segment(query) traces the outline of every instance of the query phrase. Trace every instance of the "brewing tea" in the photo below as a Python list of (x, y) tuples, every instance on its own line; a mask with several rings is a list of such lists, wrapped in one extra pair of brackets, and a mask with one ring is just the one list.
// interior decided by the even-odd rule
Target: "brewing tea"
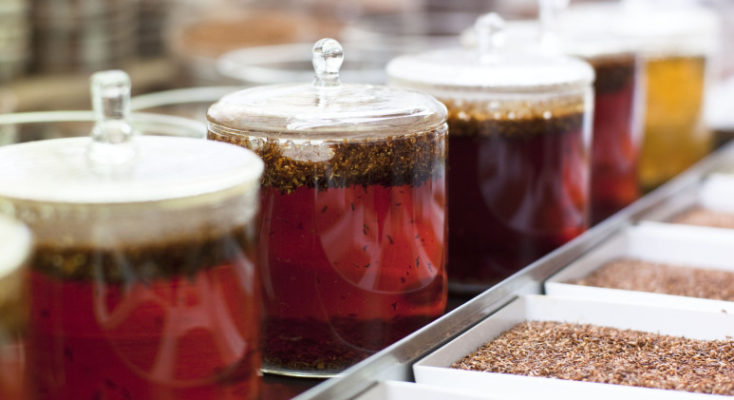
[(646, 113), (644, 125), (644, 137), (640, 165), (640, 177), (642, 188), (650, 190), (678, 174), (702, 158), (710, 151), (712, 144), (712, 134), (703, 125), (701, 121), (704, 94), (706, 61), (704, 56), (672, 56), (649, 59), (646, 64), (645, 73), (646, 83)]
[(457, 104), (448, 100), (450, 134), (449, 147), (449, 192), (451, 217), (449, 221), (449, 282), (470, 286), (480, 286), (497, 282), (580, 234), (588, 225), (589, 190), (588, 185), (589, 155), (583, 127), (584, 117), (583, 101), (580, 97), (576, 106), (519, 114), (512, 118), (507, 114), (498, 116), (485, 113), (487, 103)]
[(590, 202), (589, 189), (590, 157), (590, 119), (592, 68), (585, 62), (565, 56), (502, 50), (504, 22), (496, 13), (479, 17), (476, 26), (477, 50), (449, 49), (400, 57), (390, 62), (387, 69), (391, 85), (419, 89), (434, 95), (447, 106), (449, 131), (448, 199), (449, 209), (449, 260), (447, 269), (450, 290), (456, 293), (478, 293), (580, 234), (587, 228)]
[(259, 264), (262, 277), (265, 318), (263, 368), (264, 372), (302, 376), (332, 376), (439, 317), (447, 304), (447, 288), (445, 268), (447, 231), (445, 162), (447, 149), (446, 109), (438, 101), (421, 93), (377, 86), (340, 84), (338, 72), (342, 59), (342, 48), (335, 40), (325, 39), (315, 44), (313, 64), (317, 74), (314, 84), (268, 86), (244, 90), (224, 97), (209, 110), (209, 139), (232, 143), (255, 151), (266, 163), (262, 181)]
[(29, 361), (33, 398), (91, 399), (96, 398), (140, 399), (161, 397), (209, 399), (256, 397), (260, 350), (257, 345), (259, 304), (253, 287), (252, 246), (252, 230), (243, 225), (227, 233), (175, 241), (165, 240), (144, 245), (107, 249), (90, 246), (40, 246), (32, 259), (31, 288), (31, 332), (28, 339)]
[[(260, 261), (263, 273), (265, 312), (264, 364), (266, 369), (311, 370), (327, 373), (338, 372), (426, 324), (442, 313), (446, 304), (446, 277), (444, 267), (446, 260), (446, 191), (443, 167), (447, 132), (443, 129), (375, 141), (290, 145), (267, 139), (252, 148), (267, 162), (261, 192)], [(324, 162), (304, 161), (294, 157), (295, 153), (328, 152), (332, 158)], [(249, 140), (210, 132), (210, 138), (248, 146)]]
[(0, 210), (24, 221), (35, 234), (36, 251), (30, 260), (30, 314), (27, 339), (27, 374), (30, 399), (164, 399), (177, 398), (214, 399), (257, 399), (259, 390), (260, 344), (260, 316), (259, 283), (255, 262), (258, 183), (264, 166), (254, 153), (238, 147), (191, 138), (139, 136), (128, 122), (130, 81), (120, 70), (94, 74), (92, 82), (96, 121), (91, 137), (45, 140), (0, 147)]

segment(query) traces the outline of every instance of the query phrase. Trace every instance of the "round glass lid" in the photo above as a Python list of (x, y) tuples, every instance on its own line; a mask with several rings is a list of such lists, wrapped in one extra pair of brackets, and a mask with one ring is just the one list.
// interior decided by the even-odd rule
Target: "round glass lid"
[(129, 78), (121, 71), (108, 71), (95, 74), (92, 78), (92, 95), (96, 121), (91, 137), (82, 137), (37, 141), (0, 147), (0, 196), (36, 201), (74, 203), (116, 203), (167, 200), (208, 194), (238, 187), (255, 188), (263, 169), (262, 161), (253, 153), (237, 146), (191, 138), (139, 135), (129, 122), (129, 105), (130, 85)]
[(587, 85), (594, 79), (594, 72), (587, 63), (574, 58), (537, 52), (522, 52), (506, 51), (505, 46), (506, 35), (504, 22), (500, 16), (493, 13), (479, 17), (475, 26), (477, 41), (477, 49), (473, 51), (461, 48), (442, 50), (399, 57), (388, 64), (388, 75), (392, 81), (409, 83), (410, 86), (441, 87), (463, 89), (476, 89), (515, 92), (532, 92)]
[[(541, 52), (551, 54), (560, 53), (587, 58), (623, 54), (630, 54), (637, 50), (633, 43), (622, 36), (615, 28), (620, 22), (615, 20), (604, 13), (593, 12), (588, 15), (577, 15), (567, 12), (568, 0), (539, 0), (539, 18), (535, 20), (516, 20), (508, 21), (505, 26), (506, 38), (506, 48), (511, 51), (530, 52)], [(461, 43), (468, 48), (475, 48), (477, 44), (476, 28), (468, 28), (462, 34)]]
[(720, 26), (717, 15), (705, 7), (697, 6), (691, 1), (626, 0), (620, 3), (583, 4), (571, 6), (559, 15), (558, 23), (559, 29), (573, 30), (573, 28), (561, 28), (577, 26), (593, 26), (612, 32), (647, 53), (709, 53), (715, 50), (717, 37)]
[(312, 56), (315, 78), (312, 83), (263, 86), (243, 90), (224, 97), (209, 109), (208, 118), (210, 123), (224, 129), (265, 132), (271, 135), (316, 138), (333, 139), (363, 137), (377, 137), (432, 129), (444, 123), (446, 118), (446, 107), (430, 96), (419, 92), (376, 85), (356, 84), (342, 84), (339, 71), (345, 56), (342, 47), (336, 40), (327, 38), (319, 41), (313, 47)]

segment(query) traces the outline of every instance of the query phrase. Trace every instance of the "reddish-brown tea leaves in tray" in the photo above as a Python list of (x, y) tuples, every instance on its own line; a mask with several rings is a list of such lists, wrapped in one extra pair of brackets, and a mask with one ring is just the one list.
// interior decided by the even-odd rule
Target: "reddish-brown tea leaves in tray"
[(704, 226), (734, 229), (734, 213), (728, 213), (710, 210), (698, 207), (694, 207), (679, 214), (672, 219), (672, 222), (682, 224)]
[(532, 321), (521, 323), (481, 347), (476, 351), (453, 364), (452, 368), (531, 376), (550, 377), (569, 380), (604, 383), (715, 394), (734, 395), (734, 340), (704, 341), (644, 332), (570, 323)]
[(609, 262), (582, 279), (572, 282), (580, 285), (668, 294), (729, 301), (734, 301), (734, 272), (643, 261), (634, 259), (620, 259)]

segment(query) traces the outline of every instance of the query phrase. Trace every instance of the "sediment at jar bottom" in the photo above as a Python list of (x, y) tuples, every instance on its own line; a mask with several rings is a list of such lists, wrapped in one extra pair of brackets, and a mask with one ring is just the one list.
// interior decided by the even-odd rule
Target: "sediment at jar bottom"
[[(258, 371), (260, 366), (259, 332), (260, 298), (253, 252), (252, 229), (244, 226), (221, 236), (153, 244), (112, 250), (83, 247), (60, 248), (44, 247), (31, 263), (31, 312), (28, 339), (29, 387), (34, 398), (74, 399), (90, 398), (151, 399), (165, 397), (210, 399), (231, 398), (257, 398), (259, 387)], [(53, 269), (72, 263), (76, 268), (58, 271)]]
[(270, 371), (302, 371), (318, 373), (338, 373), (375, 353), (388, 345), (393, 343), (432, 321), (436, 317), (424, 316), (399, 317), (390, 320), (378, 319), (363, 320), (347, 317), (335, 317), (327, 321), (311, 319), (269, 319), (264, 327), (268, 333), (265, 339), (263, 367)]
[(234, 134), (223, 134), (210, 130), (207, 137), (211, 140), (222, 141), (242, 146), (256, 152), (264, 161), (266, 166), (262, 181), (263, 187), (275, 187), (286, 193), (291, 192), (300, 186), (313, 187), (321, 189), (378, 184), (386, 186), (409, 184), (416, 184), (444, 172), (442, 167), (446, 157), (446, 141), (447, 131), (445, 125), (432, 131), (375, 139), (349, 139), (298, 143), (263, 137), (263, 133), (245, 131)]
[[(583, 232), (588, 227), (590, 165), (588, 141), (584, 133), (584, 120), (589, 116), (571, 104), (568, 108), (539, 113), (524, 119), (493, 119), (485, 114), (471, 114), (450, 108), (449, 182), (449, 281), (451, 290), (458, 292), (476, 292), (499, 281)], [(564, 114), (567, 109), (577, 110)]]

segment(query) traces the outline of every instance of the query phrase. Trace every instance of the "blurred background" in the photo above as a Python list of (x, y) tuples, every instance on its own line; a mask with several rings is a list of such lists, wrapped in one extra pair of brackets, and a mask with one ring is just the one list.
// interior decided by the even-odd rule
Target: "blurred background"
[[(72, 109), (89, 109), (88, 77), (91, 72), (113, 68), (125, 69), (132, 76), (134, 96), (180, 88), (223, 86), (239, 86), (311, 80), (310, 47), (315, 40), (328, 36), (341, 40), (346, 50), (346, 60), (343, 71), (345, 81), (384, 83), (384, 66), (390, 58), (403, 53), (459, 44), (460, 32), (472, 25), (479, 13), (497, 11), (507, 19), (534, 18), (537, 14), (537, 0), (143, 0), (0, 0), (0, 112)], [(209, 101), (232, 88), (209, 88), (196, 91), (170, 92), (136, 99), (134, 108), (201, 117)], [(706, 0), (699, 2), (715, 10), (722, 19), (723, 35), (731, 37), (734, 26), (734, 0)], [(734, 41), (721, 40), (721, 51), (714, 82), (734, 74)]]

